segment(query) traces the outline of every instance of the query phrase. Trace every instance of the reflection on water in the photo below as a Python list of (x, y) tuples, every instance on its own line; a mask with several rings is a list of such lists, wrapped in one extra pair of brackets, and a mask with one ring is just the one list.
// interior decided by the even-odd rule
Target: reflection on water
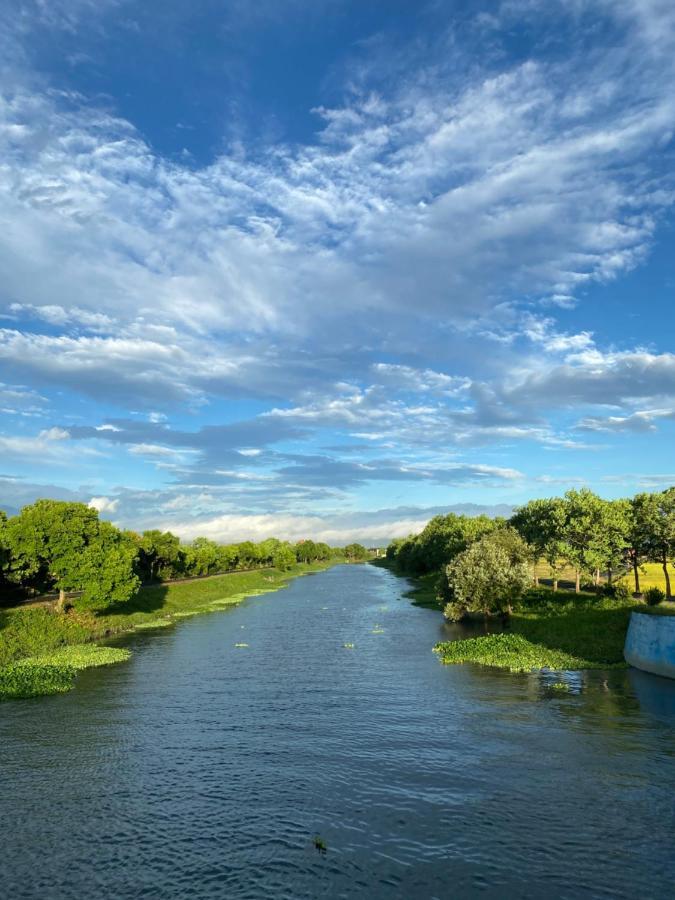
[[(442, 666), (430, 648), (461, 630), (443, 625), (439, 615), (400, 599), (406, 585), (382, 568), (343, 566), (297, 581), (282, 593), (249, 600), (241, 607), (126, 640), (135, 652), (130, 663), (83, 674), (70, 695), (4, 705), (0, 708), (3, 790), (2, 894), (12, 898), (178, 898), (493, 897), (498, 898), (669, 897), (675, 871), (671, 849), (673, 834), (675, 683), (633, 671), (517, 675), (473, 666)], [(316, 853), (315, 835), (327, 844), (327, 854)]]

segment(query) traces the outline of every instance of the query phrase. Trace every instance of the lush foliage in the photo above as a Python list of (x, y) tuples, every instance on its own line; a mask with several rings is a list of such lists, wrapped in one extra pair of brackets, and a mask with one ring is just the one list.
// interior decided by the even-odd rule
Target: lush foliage
[[(675, 487), (655, 494), (642, 493), (632, 498), (607, 501), (587, 489), (568, 491), (563, 497), (533, 500), (516, 510), (509, 522), (478, 517), (473, 519), (452, 514), (433, 518), (420, 534), (391, 542), (387, 550), (387, 560), (403, 573), (416, 576), (438, 572), (438, 598), (446, 602), (449, 616), (482, 609), (500, 611), (505, 605), (498, 596), (506, 589), (497, 567), (499, 552), (491, 548), (487, 554), (476, 553), (463, 557), (470, 548), (488, 535), (500, 535), (515, 529), (524, 542), (524, 553), (519, 553), (517, 579), (522, 576), (522, 563), (530, 564), (533, 583), (538, 584), (542, 560), (546, 563), (555, 592), (560, 579), (570, 568), (577, 593), (587, 586), (599, 590), (604, 576), (606, 580), (605, 591), (620, 599), (627, 599), (624, 574), (632, 569), (636, 594), (640, 594), (640, 577), (649, 565), (658, 563), (662, 568), (667, 600), (671, 595), (669, 568), (675, 558)], [(490, 590), (495, 594), (494, 603), (485, 603)], [(465, 601), (470, 592), (474, 598), (470, 604)]]
[(655, 606), (662, 602), (665, 598), (665, 594), (657, 587), (649, 587), (644, 595), (645, 602), (650, 606)]
[(534, 668), (575, 669), (624, 667), (623, 650), (629, 617), (634, 605), (595, 595), (566, 595), (554, 594), (549, 588), (527, 592), (521, 604), (509, 620), (509, 631), (473, 639), (443, 643), (437, 647), (444, 662), (474, 662), (522, 671)]
[(83, 504), (40, 499), (9, 519), (0, 510), (0, 602), (15, 599), (17, 590), (28, 596), (56, 590), (60, 592), (60, 607), (64, 605), (67, 592), (72, 595), (69, 600), (77, 609), (99, 611), (128, 602), (136, 595), (141, 584), (274, 567), (287, 572), (298, 563), (310, 564), (337, 558), (364, 559), (368, 552), (358, 544), (350, 545), (349, 553), (312, 540), (299, 541), (295, 546), (272, 537), (258, 543), (247, 541), (225, 546), (201, 537), (186, 545), (170, 532), (148, 530), (141, 533), (120, 530), (108, 522), (100, 521), (97, 511)]
[(387, 549), (387, 559), (396, 562), (397, 566), (404, 574), (417, 575), (438, 571), (482, 535), (498, 527), (500, 521), (491, 519), (485, 516), (471, 517), (450, 513), (447, 515), (434, 517), (419, 535), (393, 541)]
[(72, 666), (35, 663), (28, 664), (17, 664), (0, 670), (0, 700), (7, 699), (19, 699), (66, 692), (70, 690), (73, 684), (76, 672)]
[(511, 671), (527, 671), (544, 668), (557, 669), (578, 669), (594, 667), (591, 663), (571, 655), (529, 641), (520, 634), (502, 633), (458, 641), (438, 643), (434, 650), (439, 653), (443, 662), (447, 664), (469, 662), (509, 669)]
[(358, 543), (351, 543), (344, 547), (344, 555), (347, 560), (351, 562), (360, 562), (366, 560), (369, 555), (368, 550), (362, 545)]
[(460, 620), (470, 613), (480, 613), (487, 615), (494, 613), (511, 613), (513, 607), (531, 583), (530, 571), (526, 561), (528, 554), (527, 546), (514, 529), (504, 528), (484, 535), (456, 557), (445, 569), (445, 586), (449, 600), (444, 611), (449, 620)]

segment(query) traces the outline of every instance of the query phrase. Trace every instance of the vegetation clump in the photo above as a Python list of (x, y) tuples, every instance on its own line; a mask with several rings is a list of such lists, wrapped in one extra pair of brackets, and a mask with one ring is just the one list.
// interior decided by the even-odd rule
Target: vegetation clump
[(656, 606), (665, 600), (665, 593), (657, 587), (651, 586), (644, 594), (644, 601), (650, 606)]
[(33, 663), (18, 663), (0, 670), (0, 700), (29, 698), (33, 697), (67, 692), (72, 688), (76, 673), (75, 668), (70, 665)]
[(568, 653), (531, 642), (519, 634), (501, 633), (462, 640), (438, 643), (433, 650), (439, 654), (444, 664), (471, 662), (508, 669), (513, 672), (523, 672), (544, 669), (574, 669), (597, 668), (595, 664)]

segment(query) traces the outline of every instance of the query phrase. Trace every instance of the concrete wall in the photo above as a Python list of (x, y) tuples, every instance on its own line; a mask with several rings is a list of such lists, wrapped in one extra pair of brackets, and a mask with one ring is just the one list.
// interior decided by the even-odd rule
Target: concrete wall
[(628, 663), (638, 669), (659, 675), (675, 679), (675, 616), (652, 615), (633, 612), (631, 616), (624, 651), (624, 657)]

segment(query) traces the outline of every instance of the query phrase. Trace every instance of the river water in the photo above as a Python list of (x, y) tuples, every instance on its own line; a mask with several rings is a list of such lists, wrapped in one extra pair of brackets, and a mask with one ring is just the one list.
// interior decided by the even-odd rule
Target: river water
[[(241, 606), (126, 639), (134, 654), (129, 663), (82, 673), (72, 693), (0, 706), (1, 838), (0, 850), (1, 896), (19, 898), (335, 898), (667, 898), (675, 885), (675, 683), (632, 671), (569, 673), (565, 692), (550, 687), (559, 676), (516, 675), (472, 666), (442, 666), (430, 648), (451, 633), (438, 613), (414, 607), (401, 596), (407, 584), (383, 568), (347, 565), (295, 580), (285, 591), (245, 601)], [(314, 834), (328, 846), (325, 855), (314, 849)]]

